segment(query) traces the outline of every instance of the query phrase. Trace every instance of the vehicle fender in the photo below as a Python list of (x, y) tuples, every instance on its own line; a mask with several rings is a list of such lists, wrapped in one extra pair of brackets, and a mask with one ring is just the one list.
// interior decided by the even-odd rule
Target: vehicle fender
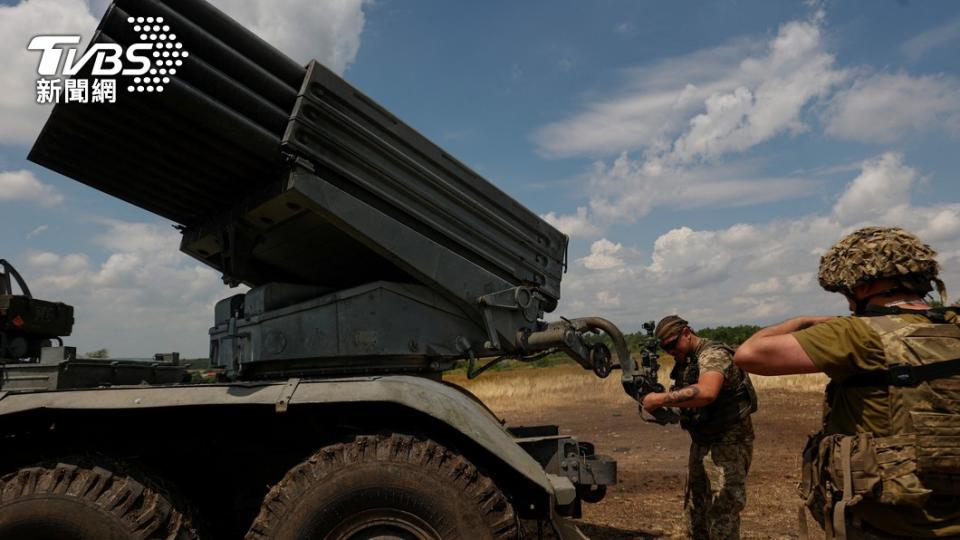
[(524, 451), (490, 411), (474, 398), (453, 386), (421, 377), (400, 375), (321, 379), (291, 379), (287, 381), (160, 386), (134, 386), (27, 393), (0, 393), (0, 417), (40, 409), (72, 410), (137, 409), (196, 406), (263, 405), (275, 407), (279, 414), (288, 409), (311, 404), (363, 403), (391, 403), (423, 413), (453, 428), (562, 503), (573, 498), (574, 485), (565, 478), (547, 474), (536, 460)]

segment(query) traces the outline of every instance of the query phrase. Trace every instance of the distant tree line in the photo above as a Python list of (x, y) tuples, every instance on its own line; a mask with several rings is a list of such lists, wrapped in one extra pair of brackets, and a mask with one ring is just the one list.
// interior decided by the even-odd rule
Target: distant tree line
[[(754, 333), (761, 329), (761, 326), (751, 325), (738, 325), (734, 326), (724, 326), (710, 327), (699, 329), (694, 328), (694, 330), (699, 337), (722, 342), (735, 347), (741, 344)], [(642, 331), (626, 334), (624, 334), (629, 350), (634, 351), (639, 351), (642, 346), (646, 343), (647, 337), (646, 332)]]
[(756, 332), (760, 330), (761, 326), (751, 325), (739, 325), (735, 326), (721, 326), (696, 330), (698, 336), (712, 340), (719, 341), (734, 346), (738, 346)]

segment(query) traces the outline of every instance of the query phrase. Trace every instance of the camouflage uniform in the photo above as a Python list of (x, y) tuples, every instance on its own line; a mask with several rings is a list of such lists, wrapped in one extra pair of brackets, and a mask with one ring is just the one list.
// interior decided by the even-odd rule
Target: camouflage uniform
[[(842, 293), (855, 304), (855, 316), (833, 319), (791, 332), (811, 362), (830, 378), (822, 432), (811, 437), (804, 452), (801, 495), (816, 520), (825, 528), (825, 538), (872, 540), (891, 538), (960, 537), (960, 444), (956, 441), (960, 428), (960, 372), (956, 359), (960, 356), (960, 311), (956, 308), (925, 309), (923, 298), (935, 288), (945, 303), (945, 289), (934, 250), (907, 231), (897, 228), (866, 227), (851, 233), (832, 246), (821, 258), (818, 279), (824, 290)], [(901, 296), (901, 300), (884, 304), (884, 297)], [(881, 283), (885, 289), (861, 287)], [(902, 309), (898, 304), (915, 304), (914, 308)]]
[[(696, 540), (739, 539), (740, 514), (746, 503), (746, 477), (751, 463), (754, 435), (749, 413), (756, 409), (756, 401), (747, 375), (733, 364), (732, 350), (722, 345), (703, 339), (695, 352), (674, 368), (675, 388), (696, 383), (701, 372), (714, 371), (724, 374), (724, 382), (717, 400), (707, 407), (681, 410), (682, 418), (681, 424), (692, 436), (684, 501), (684, 513), (689, 536)], [(736, 417), (719, 418), (723, 415), (723, 407), (738, 403), (742, 405)], [(749, 388), (749, 399), (737, 389)], [(744, 398), (753, 400), (744, 404)]]

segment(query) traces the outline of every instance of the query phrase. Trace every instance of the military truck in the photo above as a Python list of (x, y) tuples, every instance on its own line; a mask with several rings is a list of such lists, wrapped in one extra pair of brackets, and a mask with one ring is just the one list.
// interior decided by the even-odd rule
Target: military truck
[[(443, 380), (443, 373), (463, 361), (471, 378), (505, 359), (529, 360), (560, 351), (602, 377), (621, 367), (624, 389), (635, 396), (641, 377), (615, 324), (593, 317), (543, 322), (558, 305), (568, 238), (316, 61), (299, 65), (205, 2), (194, 0), (116, 0), (107, 10), (92, 41), (128, 47), (145, 39), (141, 25), (166, 25), (171, 39), (153, 44), (152, 69), (166, 69), (164, 79), (121, 77), (116, 103), (56, 105), (28, 157), (36, 163), (172, 221), (182, 231), (181, 251), (222, 272), (225, 283), (250, 288), (216, 303), (210, 335), (210, 361), (224, 373), (215, 384), (189, 384), (176, 354), (161, 354), (152, 362), (81, 359), (59, 339), (72, 331), (72, 307), (33, 298), (22, 278), (8, 265), (0, 302), (0, 334), (8, 345), (0, 349), (3, 380), (0, 389), (0, 538), (464, 538), (512, 538), (538, 531), (576, 539), (580, 533), (563, 517), (580, 515), (582, 502), (598, 502), (616, 478), (616, 463), (555, 426), (509, 427), (468, 390)], [(616, 366), (609, 348), (593, 335), (606, 334), (618, 357)], [(93, 81), (88, 67), (75, 77)], [(135, 91), (146, 82), (154, 91)]]

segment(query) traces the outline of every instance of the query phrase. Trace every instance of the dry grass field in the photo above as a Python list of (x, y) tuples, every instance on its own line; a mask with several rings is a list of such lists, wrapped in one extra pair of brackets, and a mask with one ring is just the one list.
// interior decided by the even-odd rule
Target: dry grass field
[[(689, 437), (676, 426), (661, 426), (641, 421), (635, 402), (625, 395), (620, 385), (618, 372), (603, 380), (576, 365), (562, 364), (553, 367), (517, 369), (487, 372), (471, 382), (461, 373), (451, 373), (445, 379), (470, 389), (510, 425), (559, 424), (562, 432), (596, 444), (598, 452), (618, 460), (619, 480), (600, 504), (584, 506), (584, 517), (577, 523), (587, 535), (595, 539), (682, 538), (681, 506)], [(748, 481), (748, 505), (743, 513), (742, 538), (798, 538), (796, 485), (799, 478), (799, 455), (807, 435), (818, 428), (825, 376), (818, 374), (777, 378), (753, 376), (760, 402), (760, 409), (753, 417), (756, 435), (753, 463)], [(662, 359), (661, 382), (665, 383), (673, 359)]]
[[(468, 388), (494, 410), (513, 409), (519, 402), (534, 408), (549, 407), (569, 403), (571, 399), (582, 402), (601, 402), (607, 406), (624, 405), (635, 406), (635, 402), (624, 393), (620, 385), (620, 371), (615, 371), (606, 379), (599, 379), (591, 372), (571, 363), (567, 363), (547, 368), (521, 368), (502, 371), (490, 371), (473, 380), (467, 380), (465, 374), (456, 373), (444, 377), (447, 380)], [(757, 391), (782, 391), (821, 392), (828, 380), (822, 373), (781, 377), (750, 376)], [(671, 383), (668, 376), (674, 360), (669, 356), (663, 356), (660, 361), (661, 365), (659, 380), (668, 389)]]

